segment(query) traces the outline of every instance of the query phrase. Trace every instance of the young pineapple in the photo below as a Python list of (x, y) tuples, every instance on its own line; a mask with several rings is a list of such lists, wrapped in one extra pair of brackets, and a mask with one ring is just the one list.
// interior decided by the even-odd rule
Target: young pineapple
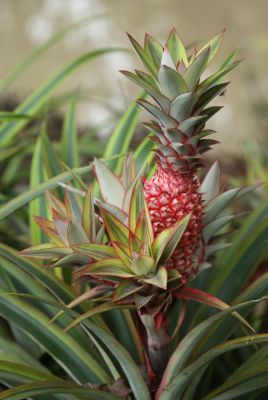
[[(228, 83), (219, 83), (220, 78), (236, 65), (233, 53), (217, 72), (200, 82), (200, 77), (217, 52), (222, 38), (222, 33), (214, 38), (199, 51), (195, 51), (191, 57), (187, 57), (184, 46), (174, 29), (169, 36), (165, 49), (152, 37), (146, 36), (144, 49), (131, 37), (132, 43), (149, 72), (124, 73), (145, 89), (158, 106), (140, 99), (139, 104), (152, 114), (154, 121), (147, 125), (154, 134), (151, 138), (156, 144), (156, 155), (157, 169), (151, 179), (144, 179), (144, 167), (138, 172), (135, 159), (130, 153), (125, 159), (120, 177), (110, 170), (104, 162), (95, 159), (93, 166), (101, 194), (101, 200), (94, 196), (90, 187), (84, 195), (83, 205), (70, 188), (66, 189), (63, 203), (50, 194), (48, 200), (52, 220), (38, 217), (37, 222), (50, 239), (50, 243), (45, 243), (22, 251), (23, 256), (50, 260), (53, 267), (72, 267), (77, 284), (81, 280), (89, 283), (91, 295), (106, 303), (110, 302), (109, 309), (134, 305), (143, 343), (149, 376), (152, 382), (161, 381), (168, 358), (171, 338), (169, 329), (170, 311), (176, 299), (193, 300), (224, 310), (229, 306), (213, 296), (195, 288), (187, 287), (188, 280), (204, 267), (208, 267), (214, 253), (229, 245), (217, 241), (219, 230), (233, 219), (233, 215), (226, 215), (225, 210), (240, 192), (237, 188), (220, 193), (220, 171), (217, 162), (212, 167), (200, 185), (198, 175), (198, 168), (202, 165), (201, 154), (208, 150), (217, 141), (204, 138), (213, 132), (204, 128), (206, 122), (220, 107), (205, 108), (208, 102), (223, 90)], [(175, 333), (185, 317), (182, 310)], [(83, 293), (79, 301), (85, 297)], [(240, 321), (246, 322), (239, 316)]]
[(177, 32), (173, 29), (164, 48), (153, 37), (146, 35), (143, 49), (130, 35), (131, 42), (149, 73), (135, 70), (136, 74), (126, 71), (122, 71), (126, 76), (143, 88), (154, 101), (154, 105), (142, 99), (137, 102), (153, 116), (153, 122), (145, 124), (154, 134), (151, 138), (157, 145), (156, 154), (157, 169), (152, 178), (144, 183), (145, 197), (148, 205), (155, 236), (167, 228), (191, 213), (190, 221), (178, 246), (167, 263), (165, 267), (177, 269), (182, 275), (182, 284), (187, 283), (190, 277), (195, 275), (204, 255), (205, 249), (203, 244), (202, 231), (204, 224), (205, 207), (201, 192), (197, 170), (202, 164), (201, 155), (212, 147), (217, 141), (205, 138), (214, 131), (204, 129), (207, 120), (217, 112), (221, 107), (213, 107), (205, 108), (208, 103), (226, 87), (228, 83), (219, 83), (221, 78), (238, 63), (234, 61), (235, 53), (231, 54), (217, 72), (200, 82), (201, 76), (216, 54), (222, 40), (223, 32), (211, 40), (199, 51), (195, 49), (191, 56), (187, 56), (185, 48)]

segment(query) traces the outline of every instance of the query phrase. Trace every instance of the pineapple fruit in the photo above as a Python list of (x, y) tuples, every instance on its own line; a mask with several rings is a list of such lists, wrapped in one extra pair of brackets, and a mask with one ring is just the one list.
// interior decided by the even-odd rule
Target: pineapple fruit
[(202, 166), (202, 154), (210, 149), (217, 141), (205, 137), (214, 132), (204, 128), (208, 119), (218, 111), (220, 107), (207, 107), (207, 103), (224, 90), (228, 83), (221, 83), (221, 77), (237, 65), (232, 54), (224, 63), (216, 73), (201, 81), (201, 77), (216, 54), (223, 38), (224, 31), (214, 38), (199, 50), (195, 49), (191, 55), (187, 55), (184, 45), (175, 29), (173, 28), (164, 47), (155, 39), (147, 34), (144, 41), (144, 49), (129, 35), (131, 41), (136, 51), (148, 72), (144, 72), (136, 70), (134, 74), (126, 71), (122, 71), (126, 76), (144, 89), (154, 102), (139, 100), (139, 105), (147, 110), (153, 118), (152, 122), (146, 125), (154, 135), (150, 137), (157, 145), (156, 154), (157, 170), (151, 179), (144, 182), (144, 191), (152, 222), (154, 233), (156, 235), (191, 213), (191, 217), (183, 236), (172, 256), (167, 263), (168, 268), (177, 269), (182, 275), (182, 285), (197, 274), (198, 266), (204, 261), (204, 241), (202, 237), (202, 231), (204, 224), (205, 206), (197, 173), (198, 167)]

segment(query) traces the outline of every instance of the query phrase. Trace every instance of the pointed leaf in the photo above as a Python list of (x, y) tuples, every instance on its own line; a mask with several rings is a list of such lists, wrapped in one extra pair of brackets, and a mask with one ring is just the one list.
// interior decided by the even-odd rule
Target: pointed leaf
[[(48, 212), (46, 203), (43, 197), (35, 200), (30, 204), (29, 213), (30, 226), (31, 238), (31, 245), (37, 245), (43, 243), (45, 240), (45, 235), (36, 224), (34, 217), (36, 216), (44, 217), (48, 217)], [(42, 149), (42, 140), (40, 136), (36, 142), (32, 159), (31, 163), (30, 178), (30, 188), (33, 189), (44, 182), (46, 180), (47, 176), (42, 159), (41, 155)]]
[(268, 340), (268, 334), (261, 334), (259, 335), (245, 336), (241, 338), (230, 340), (221, 345), (216, 347), (204, 354), (197, 360), (184, 369), (181, 374), (179, 374), (166, 386), (165, 390), (160, 398), (156, 396), (156, 399), (167, 400), (174, 398), (179, 398), (184, 391), (187, 386), (192, 379), (196, 372), (197, 372), (201, 369), (205, 368), (215, 359), (228, 351), (232, 351), (236, 349), (254, 345), (260, 343), (266, 343)]
[(208, 243), (211, 238), (235, 217), (231, 216), (224, 216), (226, 217), (221, 217), (211, 222), (207, 225), (205, 227), (203, 230), (203, 236), (205, 243)]
[(72, 221), (69, 221), (67, 233), (68, 238), (70, 245), (74, 245), (82, 243), (87, 243), (89, 240), (83, 228), (79, 222), (75, 220), (70, 220)]
[[(64, 182), (70, 180), (72, 177), (72, 171), (67, 171), (39, 185), (34, 189), (29, 190), (23, 193), (9, 201), (7, 203), (0, 207), (0, 220), (5, 218), (12, 213), (28, 203), (36, 198), (37, 198), (49, 190), (56, 188), (59, 184), (59, 182)], [(88, 173), (92, 168), (91, 166), (87, 166), (81, 168), (75, 169), (75, 172), (80, 175)]]
[(95, 159), (94, 162), (95, 171), (100, 188), (103, 197), (105, 201), (120, 208), (122, 206), (124, 195), (124, 189), (122, 184), (119, 179), (104, 163), (99, 160)]
[(158, 93), (159, 93), (159, 89), (155, 80), (151, 75), (143, 71), (137, 70), (135, 70), (136, 73), (139, 78), (151, 88), (151, 90), (156, 91)]
[(84, 244), (75, 245), (74, 247), (75, 251), (77, 251), (83, 253), (96, 260), (100, 260), (108, 258), (116, 258), (117, 256), (115, 250), (110, 246), (101, 244), (91, 243), (86, 243)]
[(212, 199), (219, 195), (220, 191), (220, 176), (221, 176), (218, 162), (215, 162), (210, 169), (204, 179), (200, 187), (199, 192), (202, 193), (202, 198), (205, 202), (206, 203), (210, 201)]
[(125, 76), (131, 81), (133, 82), (144, 90), (147, 91), (153, 91), (153, 87), (146, 81), (144, 80), (139, 76), (134, 73), (129, 71), (121, 70), (120, 72)]
[[(53, 240), (55, 243), (61, 247), (64, 246), (69, 247), (68, 234), (67, 236), (68, 228), (68, 220), (64, 218), (62, 218), (60, 214), (59, 214), (55, 211), (53, 211), (53, 217), (54, 227), (55, 233), (62, 243), (63, 244), (58, 244), (58, 241)], [(42, 224), (41, 227), (42, 229)]]
[(90, 241), (94, 241), (96, 237), (95, 215), (94, 210), (94, 202), (92, 192), (92, 187), (90, 186), (88, 190), (84, 199), (82, 215), (82, 225)]
[(202, 53), (205, 49), (209, 48), (210, 50), (209, 56), (208, 59), (208, 64), (212, 61), (217, 53), (220, 46), (222, 42), (225, 32), (225, 30), (224, 30), (214, 37), (207, 43), (198, 51), (197, 56)]
[(130, 203), (129, 216), (129, 226), (130, 230), (134, 233), (136, 228), (137, 222), (141, 213), (145, 206), (145, 202), (142, 184), (141, 184), (140, 180), (138, 180), (133, 190), (131, 199)]
[(43, 380), (38, 382), (30, 383), (22, 385), (6, 390), (0, 394), (0, 400), (23, 400), (27, 398), (38, 397), (43, 395), (48, 396), (45, 398), (51, 398), (51, 396), (58, 394), (65, 397), (69, 395), (77, 396), (78, 398), (90, 400), (118, 400), (118, 397), (103, 391), (92, 389), (88, 387), (77, 385), (67, 381), (55, 381), (50, 379), (45, 382)]
[[(129, 233), (129, 246), (130, 254), (135, 258), (137, 254), (141, 254), (144, 255), (144, 251), (143, 250), (145, 246), (145, 242), (142, 243), (139, 239), (134, 233), (130, 232)], [(146, 242), (146, 239), (145, 240)]]
[(190, 91), (194, 91), (200, 79), (201, 75), (206, 67), (207, 65), (210, 52), (210, 49), (205, 49), (202, 53), (198, 55), (195, 59), (189, 66), (183, 76), (188, 86)]
[(229, 308), (213, 316), (206, 319), (194, 328), (184, 337), (175, 350), (169, 360), (157, 393), (156, 398), (162, 400), (162, 396), (168, 384), (179, 372), (183, 371), (183, 369), (187, 363), (192, 351), (204, 334), (206, 332), (216, 323), (222, 319), (226, 318), (229, 314), (253, 307), (260, 302), (263, 298), (259, 299), (250, 301)]
[(126, 267), (130, 267), (131, 263), (131, 255), (129, 247), (125, 244), (121, 242), (117, 242), (113, 241), (112, 244), (116, 253), (118, 257)]
[(199, 124), (203, 122), (207, 119), (207, 116), (194, 116), (187, 119), (180, 123), (179, 128), (181, 131), (189, 137), (194, 131)]
[(134, 276), (133, 275), (125, 266), (120, 259), (116, 259), (112, 258), (110, 259), (106, 258), (108, 259), (101, 260), (94, 263), (90, 264), (87, 270), (86, 271), (85, 275), (91, 275), (110, 276), (126, 278), (130, 278)]
[(135, 275), (144, 275), (146, 276), (153, 272), (154, 272), (156, 266), (155, 262), (153, 258), (148, 256), (140, 256), (138, 257), (132, 261), (131, 265), (131, 269)]
[(134, 308), (128, 304), (124, 304), (110, 303), (106, 302), (104, 303), (92, 308), (88, 311), (81, 315), (65, 328), (65, 332), (73, 328), (79, 324), (83, 321), (90, 318), (94, 315), (98, 314), (117, 309)]
[(171, 99), (173, 99), (177, 96), (188, 91), (187, 85), (184, 79), (178, 72), (171, 68), (165, 65), (162, 65), (159, 70), (158, 77), (159, 83), (161, 88), (161, 92), (166, 96)]
[(232, 302), (248, 283), (250, 278), (256, 269), (267, 256), (267, 244), (266, 240), (268, 233), (268, 212), (266, 199), (263, 204), (253, 212), (245, 222), (236, 235), (235, 239), (230, 249), (220, 256), (211, 272), (212, 274), (212, 280), (208, 284), (206, 289), (228, 302)]
[(217, 252), (225, 249), (231, 246), (231, 244), (229, 243), (215, 243), (217, 244), (213, 244), (206, 246), (205, 251), (205, 257), (206, 259), (213, 255)]
[(191, 93), (187, 93), (179, 95), (178, 96), (174, 98), (170, 105), (170, 115), (176, 119), (177, 121), (181, 121), (189, 117), (192, 112), (192, 111), (197, 100), (197, 97), (195, 96)]
[(76, 253), (72, 253), (62, 257), (50, 266), (53, 268), (60, 267), (66, 268), (64, 267), (72, 267), (84, 265), (88, 264), (91, 260), (89, 257), (83, 254)]
[(80, 222), (82, 223), (82, 208), (83, 206), (82, 199), (80, 194), (73, 191), (68, 188), (66, 188), (64, 192), (64, 201), (65, 207), (67, 214), (68, 219), (71, 220), (75, 219)]
[(168, 114), (169, 110), (170, 101), (167, 96), (164, 96), (164, 95), (157, 92), (157, 93), (150, 90), (145, 91), (150, 95), (161, 108), (166, 114), (167, 112)]
[(167, 46), (172, 57), (175, 65), (176, 65), (182, 60), (187, 68), (188, 66), (188, 61), (185, 48), (183, 43), (175, 29), (172, 29), (172, 30), (169, 35), (167, 43)]
[(127, 281), (127, 280), (122, 282), (117, 286), (113, 299), (114, 301), (118, 301), (130, 296), (138, 291), (142, 289), (142, 286), (138, 286), (134, 283), (131, 281)]
[[(173, 295), (177, 298), (181, 298), (183, 299), (196, 301), (216, 308), (222, 311), (227, 309), (231, 307), (230, 306), (218, 298), (214, 296), (199, 289), (191, 288), (186, 288), (188, 287), (184, 288), (181, 288), (174, 292), (173, 291)], [(240, 315), (236, 312), (234, 312), (233, 315), (248, 328), (249, 328), (251, 332), (256, 333), (255, 331), (247, 321)]]
[(168, 115), (157, 107), (152, 104), (148, 102), (143, 100), (139, 100), (137, 103), (155, 117), (161, 122), (161, 124), (168, 128), (173, 128), (177, 126), (177, 121)]
[(168, 48), (166, 47), (165, 46), (161, 61), (161, 66), (166, 66), (176, 71), (176, 67), (170, 53)]
[(152, 249), (154, 258), (156, 263), (160, 265), (164, 265), (171, 256), (173, 252), (177, 246), (186, 228), (190, 218), (190, 214), (181, 220), (172, 225), (171, 227), (164, 230), (157, 236), (153, 243)]
[(60, 257), (73, 253), (72, 249), (63, 247), (55, 247), (55, 244), (51, 243), (46, 243), (36, 246), (30, 247), (22, 251), (21, 252), (20, 254), (27, 257), (45, 259)]
[(89, 352), (85, 352), (85, 349), (71, 336), (63, 332), (62, 328), (55, 324), (49, 325), (49, 318), (42, 312), (38, 308), (33, 306), (12, 294), (7, 294), (0, 292), (0, 314), (32, 337), (34, 337), (35, 341), (46, 350), (65, 371), (68, 375), (79, 382), (84, 383), (91, 381), (98, 383), (99, 381), (108, 382), (112, 381), (107, 373), (98, 363)]
[[(134, 194), (133, 192), (135, 187), (140, 180), (145, 176), (146, 165), (143, 165), (143, 168), (140, 169), (138, 173), (137, 174), (135, 169), (135, 175), (132, 179), (127, 190), (126, 190), (123, 204), (123, 208), (126, 213), (129, 214), (131, 200)], [(139, 196), (140, 196), (143, 194), (141, 193)]]
[[(118, 207), (111, 204), (102, 202), (100, 201), (96, 201), (96, 204), (103, 209), (107, 211), (121, 222), (124, 224), (127, 223), (128, 219), (127, 215), (123, 210)], [(124, 201), (125, 203), (125, 198)]]
[(127, 227), (121, 221), (105, 210), (101, 208), (101, 214), (104, 221), (105, 226), (108, 232), (109, 236), (112, 241), (118, 241), (128, 245), (128, 239), (129, 231)]
[(219, 95), (224, 92), (225, 88), (229, 85), (230, 82), (224, 82), (226, 83), (221, 83), (214, 86), (203, 92), (195, 106), (194, 112), (195, 111), (196, 112), (201, 109), (205, 107), (208, 103), (218, 95)]
[(61, 158), (70, 168), (74, 168), (79, 166), (79, 158), (77, 138), (76, 120), (75, 116), (76, 104), (76, 100), (73, 96), (69, 103), (68, 109), (65, 116), (62, 134), (61, 143)]
[(225, 75), (237, 66), (240, 62), (241, 61), (238, 61), (234, 62), (230, 65), (226, 67), (222, 68), (218, 71), (207, 78), (199, 85), (197, 92), (200, 94), (204, 93), (206, 90), (210, 88), (215, 84)]
[(235, 50), (225, 59), (225, 61), (221, 64), (220, 69), (221, 70), (232, 65), (236, 58), (238, 52), (239, 51)]
[(128, 36), (137, 54), (140, 58), (146, 68), (151, 72), (153, 76), (156, 76), (157, 72), (157, 69), (151, 57), (150, 56), (139, 44), (132, 36), (128, 34)]
[(149, 166), (154, 154), (153, 150), (155, 146), (148, 137), (146, 137), (135, 150), (134, 154), (135, 162), (136, 160), (137, 170), (140, 171), (146, 164), (147, 162)]
[(51, 211), (52, 217), (53, 215), (53, 211), (56, 210), (56, 211), (59, 215), (60, 216), (67, 219), (68, 217), (66, 209), (65, 204), (51, 193), (47, 191), (46, 192), (46, 199), (49, 207)]
[(151, 400), (151, 396), (149, 392), (148, 386), (145, 382), (143, 378), (140, 370), (137, 364), (133, 360), (125, 348), (112, 336), (108, 334), (103, 330), (96, 325), (90, 321), (86, 320), (82, 322), (86, 328), (91, 332), (107, 347), (114, 357), (118, 362), (124, 375), (127, 379), (131, 388), (133, 393), (133, 397), (137, 400)]
[(152, 59), (154, 64), (157, 69), (159, 68), (161, 64), (161, 60), (163, 52), (163, 48), (159, 42), (154, 38), (148, 34), (146, 34), (145, 39), (145, 44), (144, 48), (147, 53), (150, 54), (151, 58)]
[(59, 161), (58, 157), (52, 142), (51, 141), (48, 136), (47, 131), (47, 127), (45, 123), (42, 128), (41, 135), (41, 143), (42, 161), (44, 164), (47, 174), (49, 178), (53, 177), (61, 173), (62, 172), (62, 168)]
[(218, 215), (221, 212), (231, 204), (232, 202), (237, 196), (239, 192), (239, 189), (232, 189), (222, 193), (218, 196), (212, 200), (211, 200), (206, 208), (206, 214), (204, 219), (204, 223), (207, 224), (213, 221)]
[(68, 245), (67, 241), (65, 242), (58, 236), (58, 232), (55, 225), (55, 221), (53, 222), (45, 218), (39, 217), (35, 217), (35, 220), (36, 222), (43, 231), (49, 238), (51, 241), (55, 243), (55, 245), (61, 247), (65, 245)]
[(165, 267), (161, 266), (160, 266), (157, 272), (151, 278), (145, 279), (141, 279), (141, 281), (142, 281), (149, 284), (166, 290), (167, 288), (167, 271)]

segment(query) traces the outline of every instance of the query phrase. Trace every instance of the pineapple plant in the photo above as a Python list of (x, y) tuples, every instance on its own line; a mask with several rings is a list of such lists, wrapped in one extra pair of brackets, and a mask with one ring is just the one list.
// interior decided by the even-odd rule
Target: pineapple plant
[[(174, 28), (164, 46), (147, 34), (142, 48), (130, 35), (130, 40), (147, 71), (122, 72), (145, 91), (137, 104), (149, 112), (153, 121), (145, 123), (152, 141), (155, 165), (150, 167), (147, 162), (150, 157), (147, 151), (143, 152), (142, 163), (138, 162), (138, 152), (126, 154), (118, 165), (115, 173), (108, 160), (95, 160), (87, 170), (91, 168), (98, 184), (87, 187), (77, 176), (81, 169), (70, 170), (60, 176), (68, 174), (76, 179), (77, 186), (65, 185), (63, 201), (47, 191), (46, 198), (50, 216), (35, 216), (36, 222), (49, 239), (47, 243), (42, 242), (17, 253), (6, 246), (0, 245), (0, 263), (8, 277), (3, 282), (10, 290), (0, 291), (0, 313), (11, 325), (16, 324), (39, 344), (45, 353), (24, 372), (16, 357), (13, 365), (1, 361), (0, 353), (0, 381), (10, 386), (19, 386), (0, 392), (0, 399), (47, 398), (80, 398), (122, 400), (216, 399), (223, 394), (229, 398), (264, 389), (263, 375), (267, 374), (266, 345), (245, 360), (242, 351), (239, 369), (225, 376), (222, 370), (220, 385), (215, 387), (209, 368), (219, 355), (223, 355), (229, 350), (268, 342), (268, 334), (256, 335), (254, 329), (246, 319), (249, 309), (255, 306), (267, 292), (268, 285), (261, 278), (240, 294), (239, 300), (231, 306), (210, 292), (198, 276), (209, 276), (215, 285), (220, 283), (210, 275), (215, 253), (230, 246), (225, 241), (226, 227), (235, 216), (229, 215), (231, 203), (243, 193), (239, 189), (221, 190), (220, 168), (217, 162), (204, 174), (204, 154), (218, 141), (206, 137), (215, 133), (206, 127), (207, 121), (221, 109), (209, 103), (228, 85), (221, 79), (238, 64), (233, 52), (214, 74), (208, 75), (208, 69), (221, 44), (224, 32), (216, 36), (199, 50), (195, 48), (189, 55)], [(47, 356), (55, 362), (51, 374), (44, 370), (42, 362)], [(205, 313), (199, 302), (221, 311), (211, 316)], [(194, 301), (197, 308), (188, 310), (188, 300)], [(25, 352), (18, 355), (25, 361)], [(0, 332), (0, 350), (2, 337)]]
[(205, 249), (202, 231), (204, 227), (205, 207), (202, 190), (196, 170), (202, 165), (203, 154), (210, 149), (218, 141), (206, 137), (214, 132), (204, 128), (209, 118), (219, 111), (221, 107), (207, 107), (208, 103), (226, 88), (228, 83), (221, 82), (222, 77), (239, 63), (233, 60), (234, 53), (227, 59), (218, 72), (201, 81), (201, 77), (215, 56), (221, 43), (224, 32), (214, 38), (198, 51), (196, 48), (191, 56), (187, 56), (184, 46), (177, 32), (173, 28), (164, 47), (157, 40), (146, 34), (143, 48), (129, 35), (131, 42), (148, 72), (138, 71), (134, 74), (129, 72), (123, 71), (126, 76), (144, 89), (153, 100), (153, 104), (145, 100), (139, 100), (139, 105), (148, 111), (153, 120), (146, 124), (152, 134), (151, 138), (156, 144), (156, 157), (157, 169), (151, 179), (145, 181), (144, 190), (155, 235), (191, 213), (191, 217), (185, 232), (178, 246), (168, 261), (168, 267), (178, 269), (182, 275), (182, 284), (187, 283), (190, 278), (195, 276), (204, 256)]
[(226, 87), (228, 83), (219, 83), (222, 76), (237, 65), (232, 54), (215, 74), (201, 81), (201, 76), (216, 54), (224, 33), (215, 37), (199, 51), (195, 49), (192, 55), (188, 57), (178, 33), (173, 29), (168, 37), (167, 46), (163, 47), (154, 39), (146, 34), (144, 50), (131, 36), (130, 40), (149, 72), (136, 71), (136, 75), (129, 72), (123, 72), (127, 77), (139, 84), (158, 105), (139, 99), (138, 104), (148, 110), (155, 120), (145, 125), (150, 129), (150, 138), (156, 146), (155, 151), (156, 170), (150, 179), (145, 178), (145, 170), (137, 171), (135, 161), (132, 155), (125, 158), (121, 176), (116, 175), (102, 161), (95, 159), (93, 166), (103, 199), (94, 198), (91, 188), (85, 196), (83, 209), (78, 217), (66, 190), (64, 204), (50, 195), (49, 201), (53, 222), (43, 218), (37, 218), (38, 223), (51, 239), (53, 243), (27, 249), (21, 253), (28, 257), (57, 258), (53, 266), (73, 265), (75, 269), (74, 275), (77, 280), (89, 282), (102, 297), (104, 288), (113, 308), (124, 305), (135, 306), (147, 336), (147, 360), (152, 376), (160, 377), (166, 365), (168, 346), (171, 337), (168, 332), (169, 312), (177, 298), (192, 299), (209, 304), (221, 309), (228, 307), (225, 303), (196, 289), (189, 287), (190, 280), (201, 270), (208, 266), (213, 253), (224, 248), (226, 243), (216, 244), (214, 238), (220, 229), (231, 220), (232, 216), (217, 217), (239, 194), (236, 188), (220, 194), (220, 174), (218, 164), (214, 164), (201, 185), (197, 171), (203, 164), (203, 155), (217, 141), (205, 138), (214, 132), (205, 128), (206, 121), (218, 111), (219, 107), (207, 107), (208, 103)]

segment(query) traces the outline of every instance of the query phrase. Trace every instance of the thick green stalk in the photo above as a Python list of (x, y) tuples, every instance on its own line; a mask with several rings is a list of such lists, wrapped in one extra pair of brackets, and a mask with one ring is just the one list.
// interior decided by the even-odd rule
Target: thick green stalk
[(166, 331), (165, 327), (163, 325), (156, 329), (154, 318), (149, 314), (145, 314), (141, 316), (142, 322), (146, 330), (147, 336), (147, 347), (149, 359), (157, 382), (161, 379), (167, 363), (168, 359), (168, 347), (169, 349), (170, 338)]

